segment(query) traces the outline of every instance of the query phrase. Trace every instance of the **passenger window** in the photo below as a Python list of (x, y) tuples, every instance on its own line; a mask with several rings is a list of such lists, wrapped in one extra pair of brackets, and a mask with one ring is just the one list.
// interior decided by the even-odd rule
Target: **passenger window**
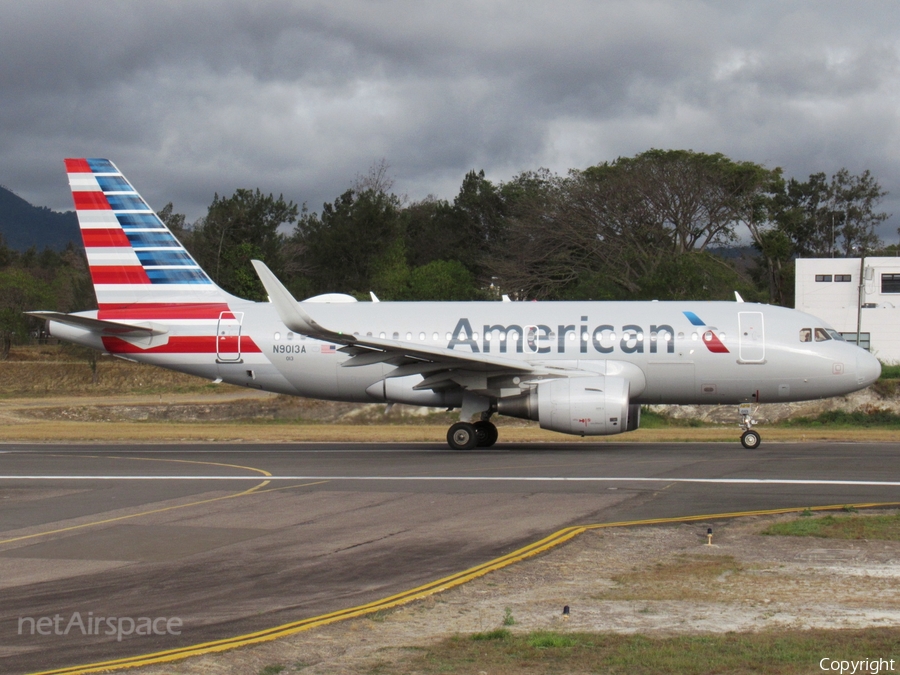
[(817, 327), (815, 330), (815, 342), (821, 342), (831, 340), (830, 336), (824, 328)]
[(812, 341), (812, 328), (802, 328), (800, 331), (800, 341), (805, 343)]

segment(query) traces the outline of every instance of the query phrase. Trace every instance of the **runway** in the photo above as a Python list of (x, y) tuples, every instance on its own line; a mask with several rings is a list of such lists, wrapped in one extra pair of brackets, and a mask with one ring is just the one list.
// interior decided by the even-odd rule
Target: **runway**
[[(376, 600), (488, 561), (570, 525), (823, 505), (900, 501), (900, 444), (766, 444), (751, 452), (735, 444), (500, 444), (487, 451), (454, 452), (439, 444), (157, 445), (124, 446), (0, 445), (0, 673), (25, 673), (178, 647), (242, 634)], [(77, 613), (80, 617), (179, 618), (179, 633), (123, 636), (56, 630)], [(62, 617), (45, 635), (29, 630), (28, 619)]]

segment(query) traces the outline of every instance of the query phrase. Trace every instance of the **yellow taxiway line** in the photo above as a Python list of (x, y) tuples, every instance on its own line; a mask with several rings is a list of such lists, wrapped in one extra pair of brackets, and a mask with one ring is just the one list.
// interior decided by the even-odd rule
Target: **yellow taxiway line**
[[(805, 511), (806, 507), (786, 508), (616, 522), (567, 527), (515, 551), (477, 566), (412, 589), (365, 604), (285, 624), (260, 631), (218, 640), (147, 654), (82, 665), (37, 672), (30, 675), (78, 675), (171, 662), (195, 656), (225, 651), (269, 641), (314, 628), (392, 608), (448, 590), (556, 547), (587, 531), (607, 528), (690, 522), (741, 517), (780, 514)], [(807, 507), (811, 511), (824, 511), (848, 508), (866, 508), (900, 506), (900, 502), (885, 502)]]

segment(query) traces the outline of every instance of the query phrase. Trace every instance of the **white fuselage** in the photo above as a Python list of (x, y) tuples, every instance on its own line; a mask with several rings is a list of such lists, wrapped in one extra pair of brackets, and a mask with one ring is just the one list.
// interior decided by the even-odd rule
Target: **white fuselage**
[[(545, 369), (547, 377), (569, 370), (621, 375), (630, 381), (633, 403), (714, 404), (799, 401), (846, 394), (871, 384), (880, 374), (880, 363), (866, 351), (838, 339), (800, 341), (804, 329), (829, 328), (819, 319), (790, 309), (749, 303), (723, 302), (377, 302), (300, 303), (320, 323), (349, 334), (451, 349), (458, 352), (499, 355)], [(228, 302), (234, 318), (168, 320), (169, 334), (141, 341), (103, 338), (79, 328), (51, 322), (51, 332), (59, 337), (136, 360), (209, 378), (281, 393), (325, 399), (360, 402), (389, 401), (426, 405), (455, 405), (455, 401), (436, 397), (434, 392), (411, 389), (422, 377), (400, 378), (391, 389), (375, 386), (391, 374), (395, 367), (384, 362), (352, 367), (341, 366), (350, 358), (336, 345), (289, 332), (270, 303)], [(216, 335), (216, 350), (198, 354), (175, 346), (179, 339)], [(512, 377), (485, 385), (506, 396), (533, 384), (539, 375), (527, 382), (514, 382)]]

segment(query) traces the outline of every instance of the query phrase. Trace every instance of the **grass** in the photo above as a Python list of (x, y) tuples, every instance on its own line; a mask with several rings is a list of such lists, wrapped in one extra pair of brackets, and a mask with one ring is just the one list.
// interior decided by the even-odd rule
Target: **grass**
[(470, 637), (470, 639), (477, 642), (480, 641), (488, 641), (505, 640), (511, 638), (512, 634), (510, 630), (506, 628), (499, 628), (491, 631), (474, 633)]
[(259, 675), (277, 675), (285, 670), (285, 666), (281, 665), (267, 665), (259, 671)]
[(882, 371), (880, 379), (885, 380), (896, 379), (900, 379), (900, 364), (882, 364)]
[(782, 630), (771, 632), (671, 637), (658, 639), (637, 635), (544, 632), (509, 635), (500, 639), (467, 639), (461, 636), (449, 638), (406, 660), (392, 665), (392, 672), (402, 675), (408, 673), (447, 673), (474, 674), (485, 672), (497, 675), (544, 673), (600, 673), (638, 675), (662, 673), (693, 675), (763, 672), (784, 675), (819, 672), (818, 662), (824, 657), (841, 660), (857, 660), (882, 656), (888, 659), (896, 656), (900, 631), (888, 628), (858, 630)]
[(900, 514), (892, 515), (862, 516), (858, 515), (842, 516), (828, 515), (823, 517), (813, 518), (808, 517), (774, 524), (765, 529), (761, 534), (766, 535), (799, 536), (853, 540), (877, 540), (900, 541)]
[(641, 410), (640, 428), (654, 429), (680, 427), (681, 428), (697, 428), (710, 426), (698, 419), (691, 419), (677, 418), (661, 413), (650, 410), (645, 405)]
[(895, 429), (900, 428), (900, 415), (892, 411), (875, 407), (866, 409), (849, 412), (838, 410), (826, 411), (815, 417), (799, 417), (779, 423), (785, 427), (797, 427), (814, 428), (826, 426), (833, 427), (858, 428), (884, 428)]

